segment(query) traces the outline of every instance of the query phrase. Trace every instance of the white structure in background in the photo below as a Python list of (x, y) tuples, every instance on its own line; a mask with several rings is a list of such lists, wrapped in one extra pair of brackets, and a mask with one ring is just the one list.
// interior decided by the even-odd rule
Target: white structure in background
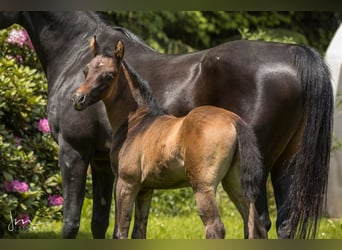
[[(338, 150), (334, 150), (331, 155), (331, 159), (327, 195), (327, 213), (329, 217), (338, 218), (342, 217), (342, 149)], [(331, 71), (331, 77), (332, 77), (335, 100), (342, 100), (342, 31), (342, 23), (339, 28), (336, 32), (326, 52), (325, 59)], [(335, 109), (334, 116), (334, 136), (340, 141), (342, 141), (342, 107), (340, 107)]]

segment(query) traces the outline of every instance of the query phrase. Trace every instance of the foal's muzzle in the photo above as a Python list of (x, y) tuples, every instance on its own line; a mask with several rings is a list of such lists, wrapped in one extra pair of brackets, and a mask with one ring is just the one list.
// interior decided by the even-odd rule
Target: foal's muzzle
[(75, 109), (79, 111), (84, 110), (87, 106), (87, 98), (86, 94), (82, 93), (76, 93), (71, 97), (73, 98), (71, 98)]

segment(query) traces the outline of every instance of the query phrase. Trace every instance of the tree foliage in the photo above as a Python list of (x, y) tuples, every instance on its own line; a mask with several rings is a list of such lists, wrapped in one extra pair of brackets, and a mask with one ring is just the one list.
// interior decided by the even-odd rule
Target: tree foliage
[(150, 45), (157, 50), (164, 53), (181, 53), (208, 48), (224, 42), (240, 39), (252, 39), (284, 41), (289, 41), (311, 46), (324, 53), (333, 35), (341, 21), (342, 14), (334, 12), (268, 12), (270, 11), (256, 12), (198, 11), (152, 11), (148, 12), (144, 11), (121, 11), (117, 12), (109, 11), (104, 13), (114, 25), (126, 27), (135, 33)]

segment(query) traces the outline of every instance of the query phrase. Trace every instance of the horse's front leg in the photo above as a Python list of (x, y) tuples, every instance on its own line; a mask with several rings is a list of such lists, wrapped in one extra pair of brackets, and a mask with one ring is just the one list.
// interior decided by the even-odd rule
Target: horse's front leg
[(113, 235), (113, 238), (120, 239), (125, 239), (128, 237), (128, 233), (132, 215), (133, 205), (139, 191), (140, 191), (138, 185), (130, 184), (132, 183), (127, 182), (118, 176), (116, 179), (115, 188), (115, 227)]
[(106, 161), (100, 161), (92, 162), (92, 175), (93, 197), (93, 209), (91, 227), (92, 233), (94, 238), (105, 238), (106, 231), (108, 227), (109, 221), (109, 217), (111, 205), (114, 179), (114, 175), (110, 166), (110, 160)]
[(146, 239), (146, 232), (149, 213), (153, 192), (153, 190), (151, 189), (144, 189), (146, 190), (141, 190), (138, 194), (135, 203), (135, 215), (134, 226), (132, 234), (132, 238), (137, 239)]
[(76, 150), (69, 144), (60, 137), (59, 144), (59, 164), (61, 171), (62, 177), (63, 199), (64, 199), (63, 206), (63, 225), (62, 234), (63, 238), (76, 238), (79, 229), (80, 223), (80, 218), (82, 206), (84, 198), (85, 192), (86, 175), (88, 166), (90, 160), (91, 152), (83, 153)]

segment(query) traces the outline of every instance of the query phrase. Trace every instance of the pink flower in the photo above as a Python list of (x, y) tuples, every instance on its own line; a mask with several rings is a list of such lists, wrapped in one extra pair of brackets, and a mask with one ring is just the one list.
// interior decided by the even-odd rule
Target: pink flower
[(14, 45), (18, 45), (20, 47), (24, 47), (22, 46), (26, 45), (30, 48), (33, 49), (32, 43), (30, 39), (26, 30), (24, 29), (16, 30), (18, 29), (12, 29), (10, 33), (7, 38), (7, 42)]
[(3, 181), (3, 185), (6, 192), (12, 192), (13, 191), (13, 187), (12, 182)]
[(63, 197), (59, 195), (51, 195), (48, 197), (49, 205), (52, 206), (58, 206), (63, 204)]
[(26, 30), (24, 29), (22, 30), (24, 35), (25, 35), (26, 39), (26, 44), (32, 51), (34, 49), (33, 45)]
[(18, 216), (15, 220), (15, 225), (20, 227), (23, 228), (24, 228), (30, 224), (31, 224), (31, 222), (30, 218), (28, 214), (22, 214)]
[(7, 42), (8, 42), (12, 44), (17, 45), (21, 47), (25, 44), (27, 38), (26, 37), (23, 31), (23, 30), (12, 29), (9, 35), (8, 34)]
[(39, 120), (38, 124), (38, 128), (41, 132), (45, 133), (49, 133), (50, 131), (50, 129), (48, 121), (46, 118), (43, 118)]
[(16, 191), (20, 193), (24, 193), (24, 192), (28, 191), (29, 187), (27, 183), (25, 182), (19, 182), (18, 180), (14, 180), (12, 181), (13, 191)]

